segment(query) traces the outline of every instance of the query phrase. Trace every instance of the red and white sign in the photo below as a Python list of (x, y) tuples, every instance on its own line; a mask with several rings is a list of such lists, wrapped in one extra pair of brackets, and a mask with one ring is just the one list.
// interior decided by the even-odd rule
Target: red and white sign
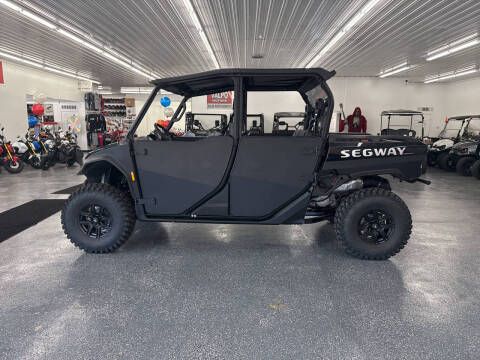
[(3, 66), (2, 62), (0, 60), (0, 84), (4, 84)]
[(232, 91), (229, 91), (225, 92), (214, 94), (207, 95), (207, 108), (228, 108), (232, 107), (233, 103), (233, 100)]

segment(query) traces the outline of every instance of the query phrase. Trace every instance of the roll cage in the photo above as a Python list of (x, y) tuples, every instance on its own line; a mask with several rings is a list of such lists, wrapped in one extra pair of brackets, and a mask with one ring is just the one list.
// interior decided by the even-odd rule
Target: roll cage
[(457, 121), (461, 122), (461, 124), (458, 130), (457, 135), (453, 138), (456, 140), (460, 140), (465, 132), (467, 130), (471, 120), (474, 119), (479, 119), (480, 121), (480, 115), (463, 115), (459, 116), (456, 116), (448, 118), (443, 129), (442, 130), (439, 135), (439, 138), (447, 138), (446, 133), (448, 125), (451, 121)]
[[(380, 132), (381, 135), (404, 135), (412, 137), (416, 137), (416, 132), (413, 128), (413, 120), (415, 117), (419, 117), (422, 119), (417, 123), (421, 124), (421, 138), (425, 137), (424, 136), (424, 117), (423, 113), (419, 111), (405, 110), (386, 110), (381, 113), (381, 117)], [(393, 117), (409, 118), (409, 127), (407, 128), (394, 129), (392, 126), (397, 127), (402, 125), (391, 125), (391, 118)], [(386, 128), (383, 127), (384, 119), (386, 117)]]
[[(303, 129), (319, 136), (329, 128), (320, 125), (330, 121), (333, 110), (333, 96), (326, 81), (335, 75), (334, 71), (329, 71), (319, 68), (312, 69), (227, 69), (217, 70), (196, 74), (156, 80), (151, 82), (155, 87), (127, 135), (127, 141), (133, 141), (135, 133), (142, 120), (159, 91), (164, 90), (182, 96), (183, 98), (172, 117), (168, 126), (167, 131), (185, 114), (187, 101), (192, 97), (213, 94), (228, 91), (234, 91), (236, 95), (234, 102), (234, 118), (246, 123), (246, 110), (243, 106), (246, 102), (245, 96), (247, 91), (297, 91), (305, 101), (306, 107), (306, 119)], [(241, 129), (240, 122), (234, 122), (232, 130), (236, 137), (240, 136)]]

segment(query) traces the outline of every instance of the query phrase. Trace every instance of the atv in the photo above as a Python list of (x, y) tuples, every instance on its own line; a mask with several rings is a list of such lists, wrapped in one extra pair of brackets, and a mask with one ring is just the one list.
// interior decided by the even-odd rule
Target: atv
[(444, 127), (437, 138), (434, 139), (428, 138), (432, 140), (432, 144), (429, 148), (427, 156), (429, 166), (434, 166), (438, 165), (445, 170), (453, 170), (448, 162), (448, 156), (450, 151), (454, 144), (461, 142), (464, 134), (468, 134), (468, 127), (471, 121), (472, 124), (480, 119), (480, 115), (465, 115), (461, 116), (456, 116), (447, 119)]
[(470, 118), (463, 131), (460, 141), (453, 145), (449, 151), (448, 156), (444, 156), (443, 158), (439, 158), (439, 164), (441, 168), (448, 171), (452, 171), (456, 170), (459, 175), (466, 176), (471, 176), (471, 168), (475, 160), (475, 156), (478, 144), (480, 143), (480, 117), (473, 117)]
[[(69, 197), (62, 211), (61, 219), (64, 231), (73, 244), (89, 253), (103, 253), (115, 251), (130, 237), (136, 221), (228, 224), (305, 224), (326, 221), (333, 222), (336, 235), (348, 253), (361, 259), (384, 260), (396, 254), (406, 245), (411, 233), (412, 220), (408, 207), (391, 189), (387, 175), (405, 182), (430, 183), (420, 178), (425, 171), (427, 146), (416, 139), (400, 136), (381, 136), (341, 134), (328, 134), (335, 100), (327, 82), (335, 73), (318, 68), (310, 69), (224, 69), (153, 81), (154, 89), (123, 142), (89, 153), (81, 172), (87, 179), (84, 185)], [(306, 117), (293, 134), (263, 134), (244, 132), (247, 127), (247, 95), (249, 91), (298, 92), (306, 105)], [(190, 98), (234, 90), (235, 94), (232, 120), (228, 125), (224, 136), (175, 136), (170, 130), (185, 114), (187, 102)], [(145, 128), (140, 126), (161, 89), (176, 94), (183, 98), (165, 128), (156, 122), (150, 134), (141, 135)]]

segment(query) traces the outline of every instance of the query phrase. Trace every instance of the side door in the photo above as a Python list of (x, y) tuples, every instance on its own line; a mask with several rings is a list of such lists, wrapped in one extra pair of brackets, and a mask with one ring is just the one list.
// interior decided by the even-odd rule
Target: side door
[(314, 178), (315, 168), (322, 139), (318, 137), (272, 136), (243, 136), (239, 142), (237, 154), (230, 178), (230, 214), (235, 217), (261, 218), (270, 216), (309, 190)]
[(142, 201), (147, 214), (153, 216), (170, 216), (183, 214), (191, 207), (215, 191), (220, 184), (227, 170), (230, 158), (232, 154), (234, 143), (233, 136), (213, 136), (201, 138), (180, 138), (170, 141), (136, 140), (134, 145), (138, 176), (142, 194)]
[[(261, 112), (265, 109), (270, 111), (265, 114), (265, 134), (251, 133), (247, 130), (240, 136), (235, 162), (230, 175), (230, 216), (254, 219), (267, 219), (309, 191), (314, 180), (315, 170), (323, 143), (322, 138), (318, 136), (313, 136), (301, 131), (295, 131), (294, 135), (287, 133), (279, 135), (273, 131), (273, 120), (278, 112), (302, 112), (305, 107), (305, 102), (298, 92), (249, 92), (247, 98), (247, 113)], [(296, 123), (297, 129), (301, 128), (300, 123)], [(304, 219), (301, 213), (299, 218)]]

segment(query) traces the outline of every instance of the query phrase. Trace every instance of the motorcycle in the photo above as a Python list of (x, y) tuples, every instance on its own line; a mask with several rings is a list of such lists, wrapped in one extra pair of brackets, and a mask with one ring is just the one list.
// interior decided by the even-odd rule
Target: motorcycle
[(24, 164), (20, 158), (15, 154), (15, 150), (10, 142), (5, 140), (4, 132), (4, 128), (2, 126), (1, 130), (0, 139), (0, 164), (4, 166), (7, 171), (11, 173), (19, 173), (24, 169)]
[(12, 145), (16, 153), (24, 163), (29, 163), (34, 169), (40, 169), (44, 167), (45, 157), (38, 151), (41, 150), (41, 145), (36, 141), (30, 141), (26, 135), (25, 140), (24, 140), (19, 137)]
[(47, 131), (45, 133), (41, 142), (47, 154), (46, 159), (46, 164), (52, 166), (57, 163), (64, 163), (69, 167), (73, 166), (76, 162), (81, 165), (83, 165), (83, 154), (80, 148), (77, 144), (75, 135), (69, 131), (64, 132), (62, 131), (58, 131), (53, 134)]

